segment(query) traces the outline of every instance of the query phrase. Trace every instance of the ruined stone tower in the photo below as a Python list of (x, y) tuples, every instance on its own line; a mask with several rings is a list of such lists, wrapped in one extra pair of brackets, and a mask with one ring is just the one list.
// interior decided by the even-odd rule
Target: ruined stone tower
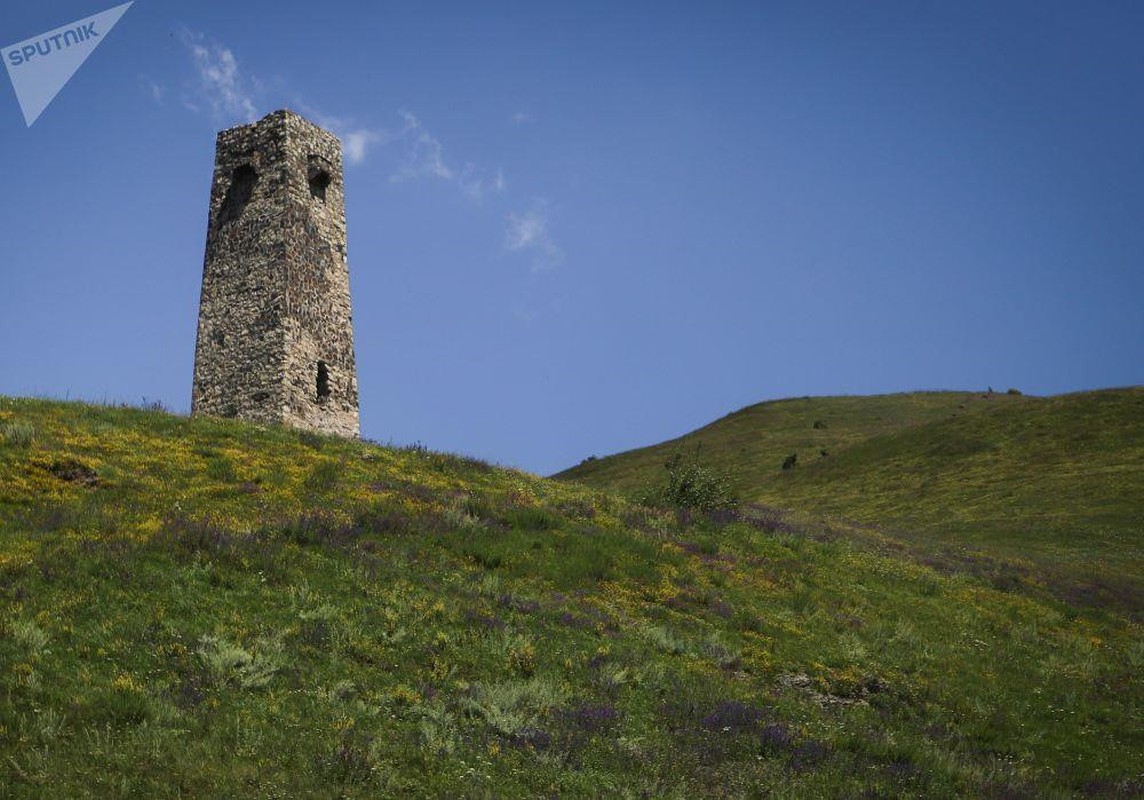
[(199, 316), (191, 413), (278, 423), (351, 437), (359, 434), (358, 396), (352, 334), (341, 145), (337, 137), (288, 110), (280, 110), (255, 123), (223, 130), (217, 138)]

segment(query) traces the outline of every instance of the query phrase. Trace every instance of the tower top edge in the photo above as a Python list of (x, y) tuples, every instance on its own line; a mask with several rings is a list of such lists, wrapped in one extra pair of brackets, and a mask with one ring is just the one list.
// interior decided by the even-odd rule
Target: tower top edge
[(257, 121), (236, 125), (218, 132), (219, 137), (231, 137), (257, 129), (273, 127), (287, 127), (300, 124), (313, 130), (337, 140), (340, 145), (340, 139), (332, 132), (292, 110), (288, 108), (282, 108), (267, 114)]

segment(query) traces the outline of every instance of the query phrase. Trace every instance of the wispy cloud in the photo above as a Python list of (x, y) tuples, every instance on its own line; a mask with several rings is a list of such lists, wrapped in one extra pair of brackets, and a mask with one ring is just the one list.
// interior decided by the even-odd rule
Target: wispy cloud
[[(197, 77), (188, 96), (184, 98), (184, 105), (197, 113), (205, 106), (217, 120), (252, 122), (258, 117), (258, 98), (262, 93), (263, 84), (254, 76), (242, 71), (233, 51), (221, 44), (211, 41), (203, 34), (184, 29), (179, 37), (191, 56)], [(359, 125), (349, 120), (324, 114), (298, 101), (297, 108), (323, 127), (335, 133), (342, 141), (345, 160), (352, 165), (363, 163), (371, 147), (386, 140), (386, 133)], [(145, 85), (157, 102), (161, 102), (164, 89), (145, 77)]]
[(410, 142), (410, 146), (401, 166), (390, 178), (393, 182), (422, 178), (431, 178), (451, 181), (457, 178), (457, 173), (445, 163), (442, 144), (427, 131), (416, 116), (407, 111), (400, 111), (404, 124), (396, 137)]
[(433, 179), (455, 184), (465, 195), (475, 201), (481, 201), (487, 194), (503, 192), (507, 184), (504, 173), (499, 169), (492, 173), (474, 164), (467, 162), (459, 169), (447, 163), (443, 147), (439, 139), (428, 131), (419, 119), (411, 112), (401, 111), (402, 126), (392, 139), (406, 142), (407, 150), (398, 169), (389, 178), (394, 183), (423, 179)]
[[(389, 177), (392, 184), (422, 180), (437, 181), (450, 185), (474, 202), (481, 203), (487, 196), (504, 194), (509, 185), (503, 170), (486, 168), (467, 161), (460, 167), (447, 157), (442, 141), (429, 131), (417, 116), (407, 110), (398, 112), (400, 123), (392, 129), (366, 127), (352, 120), (323, 113), (296, 100), (295, 107), (319, 125), (337, 134), (342, 141), (345, 160), (350, 165), (361, 164), (376, 146), (392, 145), (391, 153), (398, 165)], [(189, 53), (195, 72), (195, 80), (183, 98), (184, 105), (193, 111), (210, 113), (216, 120), (253, 122), (266, 95), (263, 84), (253, 75), (240, 68), (239, 60), (231, 49), (194, 31), (183, 30), (178, 37)], [(563, 260), (563, 253), (551, 237), (547, 202), (540, 198), (524, 210), (507, 214), (503, 246), (505, 251), (530, 258), (533, 274), (551, 271)], [(163, 101), (166, 89), (147, 76), (141, 76), (142, 86), (158, 104)], [(512, 114), (513, 125), (527, 124), (535, 119), (529, 112), (522, 110)]]
[(490, 175), (485, 171), (470, 164), (467, 164), (458, 177), (458, 182), (463, 192), (472, 199), (479, 202), (489, 193), (503, 193), (508, 186), (502, 170), (498, 169)]
[(199, 102), (205, 103), (216, 118), (251, 122), (258, 116), (254, 98), (258, 83), (241, 73), (235, 55), (229, 48), (208, 40), (202, 34), (183, 29), (179, 38), (190, 52), (197, 75), (197, 80), (191, 98), (185, 101), (189, 108), (199, 111)]
[(166, 88), (147, 75), (139, 75), (140, 84), (155, 103), (162, 104), (166, 92)]
[(508, 214), (504, 242), (504, 247), (508, 252), (525, 253), (532, 257), (531, 269), (535, 273), (546, 272), (555, 268), (563, 258), (563, 252), (555, 243), (550, 233), (549, 227), (547, 202), (542, 199), (534, 202), (530, 208), (521, 212), (512, 212)]

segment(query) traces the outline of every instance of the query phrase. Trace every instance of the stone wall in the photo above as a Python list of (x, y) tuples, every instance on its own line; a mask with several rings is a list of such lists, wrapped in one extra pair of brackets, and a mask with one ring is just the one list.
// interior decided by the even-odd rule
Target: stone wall
[(285, 109), (273, 113), (254, 124), (227, 129), (218, 135), (209, 215), (192, 395), (192, 413), (280, 423), (347, 436), (359, 434), (358, 398), (352, 334), (341, 145), (337, 137)]

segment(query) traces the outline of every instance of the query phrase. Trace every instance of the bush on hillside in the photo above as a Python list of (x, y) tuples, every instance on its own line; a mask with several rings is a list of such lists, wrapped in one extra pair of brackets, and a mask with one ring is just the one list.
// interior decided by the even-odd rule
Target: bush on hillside
[(728, 473), (716, 471), (701, 464), (697, 456), (687, 459), (682, 452), (676, 451), (665, 464), (667, 479), (664, 484), (651, 490), (641, 498), (641, 502), (647, 505), (665, 506), (673, 508), (685, 515), (692, 511), (706, 511), (738, 507), (739, 502), (732, 491), (733, 479)]

